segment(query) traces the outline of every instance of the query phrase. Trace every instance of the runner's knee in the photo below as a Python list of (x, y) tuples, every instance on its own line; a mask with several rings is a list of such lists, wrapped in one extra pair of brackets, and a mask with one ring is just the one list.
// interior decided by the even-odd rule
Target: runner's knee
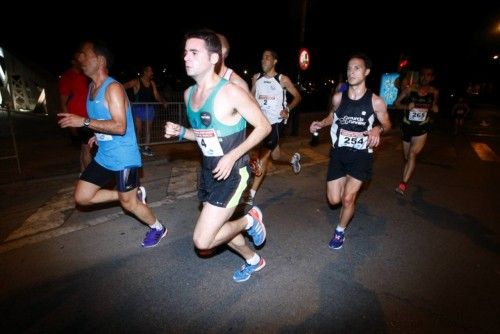
[(133, 199), (129, 198), (120, 197), (120, 203), (123, 208), (124, 209), (129, 212), (135, 212), (136, 209), (138, 205), (138, 201)]
[(345, 194), (342, 198), (342, 206), (344, 207), (348, 207), (354, 205), (355, 199), (355, 195), (351, 194)]
[(328, 200), (331, 205), (335, 205), (341, 202), (341, 197), (339, 195), (335, 194), (329, 194), (331, 193), (327, 194)]
[(93, 196), (89, 196), (83, 193), (76, 192), (74, 196), (75, 201), (78, 205), (85, 206), (90, 205), (92, 204), (91, 199), (92, 201)]
[(210, 242), (204, 238), (199, 236), (193, 236), (193, 242), (195, 246), (198, 250), (208, 250), (212, 247), (210, 247), (211, 242)]

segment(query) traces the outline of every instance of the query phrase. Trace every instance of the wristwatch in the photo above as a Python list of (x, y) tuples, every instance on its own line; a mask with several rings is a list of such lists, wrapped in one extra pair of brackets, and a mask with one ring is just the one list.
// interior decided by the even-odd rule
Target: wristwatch
[(83, 127), (88, 128), (90, 124), (91, 119), (90, 118), (86, 118), (83, 123)]

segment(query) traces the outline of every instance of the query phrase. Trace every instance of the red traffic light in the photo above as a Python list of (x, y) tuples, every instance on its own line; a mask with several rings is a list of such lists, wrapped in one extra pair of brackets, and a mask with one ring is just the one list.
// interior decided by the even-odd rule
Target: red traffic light
[(400, 61), (399, 65), (399, 69), (403, 69), (404, 67), (408, 66), (408, 59), (404, 59)]

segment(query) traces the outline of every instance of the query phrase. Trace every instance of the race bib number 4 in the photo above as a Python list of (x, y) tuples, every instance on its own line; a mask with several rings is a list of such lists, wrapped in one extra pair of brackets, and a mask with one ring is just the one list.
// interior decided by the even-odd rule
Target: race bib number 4
[(339, 143), (338, 147), (348, 147), (360, 150), (368, 148), (367, 147), (368, 136), (364, 135), (363, 132), (357, 132), (349, 131), (342, 129), (340, 131)]
[(427, 116), (427, 109), (423, 109), (415, 108), (409, 111), (409, 120), (412, 121), (416, 121), (421, 122), (426, 120)]
[(223, 151), (219, 141), (219, 139), (214, 129), (193, 129), (197, 142), (204, 156), (209, 157), (214, 157), (223, 156)]

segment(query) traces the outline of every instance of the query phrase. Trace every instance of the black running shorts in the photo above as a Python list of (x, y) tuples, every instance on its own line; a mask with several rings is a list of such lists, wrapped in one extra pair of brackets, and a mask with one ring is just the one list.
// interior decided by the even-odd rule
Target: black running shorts
[(136, 188), (140, 185), (139, 174), (139, 167), (134, 167), (126, 168), (119, 171), (114, 171), (107, 169), (96, 162), (93, 158), (90, 164), (89, 164), (80, 177), (80, 179), (96, 185), (102, 188), (111, 183), (115, 179), (118, 192), (127, 192)]
[(410, 142), (412, 137), (415, 137), (420, 136), (427, 133), (429, 129), (429, 124), (418, 125), (414, 125), (408, 124), (403, 122), (401, 126), (402, 134), (402, 140), (406, 142)]
[(370, 179), (372, 174), (373, 158), (373, 154), (368, 152), (367, 150), (359, 150), (343, 147), (341, 148), (331, 148), (330, 153), (330, 159), (327, 174), (327, 181), (335, 180), (348, 175), (360, 181), (366, 181)]
[(279, 145), (279, 140), (282, 133), (283, 129), (284, 126), (282, 122), (278, 123), (275, 123), (271, 125), (272, 129), (268, 136), (263, 140), (263, 146), (268, 149), (272, 151)]
[(198, 192), (198, 197), (201, 202), (207, 202), (215, 206), (226, 208), (231, 208), (237, 206), (239, 202), (243, 192), (246, 188), (248, 184), (250, 173), (250, 168), (246, 165), (238, 169), (236, 166), (227, 179), (218, 181), (214, 177), (211, 169), (206, 168), (202, 168)]

